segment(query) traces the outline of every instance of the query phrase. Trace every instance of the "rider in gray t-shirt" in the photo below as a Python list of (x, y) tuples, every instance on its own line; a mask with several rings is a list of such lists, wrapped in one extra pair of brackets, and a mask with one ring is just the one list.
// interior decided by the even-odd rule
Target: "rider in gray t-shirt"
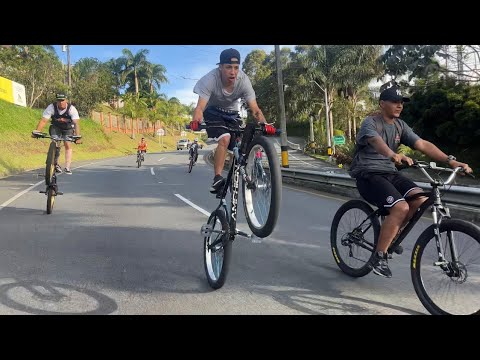
[[(215, 175), (209, 192), (216, 193), (223, 188), (225, 180), (221, 175), (226, 157), (227, 147), (231, 150), (233, 143), (229, 130), (212, 126), (227, 126), (232, 127), (239, 126), (236, 122), (240, 105), (239, 99), (244, 99), (248, 105), (254, 118), (259, 122), (265, 122), (265, 118), (256, 101), (256, 96), (248, 76), (240, 70), (240, 53), (234, 49), (225, 49), (220, 55), (219, 67), (211, 71), (201, 78), (194, 87), (194, 92), (200, 96), (192, 118), (191, 127), (195, 132), (203, 117), (207, 126), (208, 137), (218, 142), (214, 160), (214, 169)], [(231, 117), (231, 121), (224, 120)]]
[(467, 164), (459, 162), (452, 155), (448, 156), (432, 143), (422, 139), (403, 121), (399, 119), (400, 114), (403, 109), (403, 103), (411, 100), (402, 96), (400, 89), (395, 84), (381, 91), (379, 104), (381, 109), (381, 114), (366, 118), (362, 124), (357, 136), (356, 149), (353, 161), (349, 171), (350, 175), (356, 179), (357, 189), (363, 198), (376, 206), (385, 208), (389, 214), (382, 223), (375, 254), (372, 264), (374, 273), (381, 276), (388, 277), (392, 276), (387, 260), (388, 256), (387, 251), (394, 238), (413, 215), (420, 205), (425, 201), (427, 197), (419, 197), (409, 200), (411, 196), (422, 191), (414, 182), (398, 173), (395, 164), (401, 165), (403, 161), (410, 165), (413, 163), (412, 159), (402, 154), (397, 154), (398, 145), (404, 144), (425, 154), (436, 161), (446, 162), (453, 168), (461, 166), (468, 172), (473, 172)]

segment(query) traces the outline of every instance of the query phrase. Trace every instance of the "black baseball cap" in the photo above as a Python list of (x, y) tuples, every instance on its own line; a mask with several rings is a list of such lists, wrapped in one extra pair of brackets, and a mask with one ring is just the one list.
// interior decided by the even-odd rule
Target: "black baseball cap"
[(396, 102), (401, 101), (405, 102), (409, 102), (411, 98), (405, 97), (404, 98), (399, 87), (397, 86), (393, 86), (389, 88), (388, 88), (381, 92), (380, 96), (380, 100)]
[(216, 64), (240, 64), (240, 54), (236, 49), (230, 48), (231, 49), (226, 49), (221, 52), (220, 57), (220, 62)]
[(67, 95), (64, 93), (57, 93), (56, 95), (56, 99), (59, 100), (63, 100), (67, 99)]

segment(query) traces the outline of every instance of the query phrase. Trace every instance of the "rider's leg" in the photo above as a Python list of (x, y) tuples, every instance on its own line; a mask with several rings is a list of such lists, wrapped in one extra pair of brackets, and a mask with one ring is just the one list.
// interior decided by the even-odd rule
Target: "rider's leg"
[(227, 149), (229, 145), (231, 136), (229, 133), (224, 133), (226, 134), (221, 135), (219, 139), (218, 138), (218, 143), (217, 147), (215, 151), (214, 162), (214, 168), (215, 176), (219, 175), (220, 177), (221, 175), (223, 170), (226, 157)]
[(70, 169), (72, 158), (72, 151), (73, 153), (72, 144), (69, 142), (64, 142), (65, 148), (65, 168)]
[(409, 197), (415, 194), (424, 191), (416, 185), (413, 181), (400, 174), (395, 174), (393, 178), (392, 177), (392, 182), (395, 187), (403, 196), (406, 200), (409, 206), (409, 210), (406, 217), (404, 221), (401, 225), (401, 230), (413, 216), (422, 203), (427, 200), (427, 197), (422, 197), (411, 200), (409, 200)]
[[(62, 134), (61, 130), (54, 126), (55, 125), (50, 125), (49, 130), (49, 135), (52, 136), (54, 135), (61, 136)], [(54, 162), (55, 165), (57, 165), (60, 154), (60, 148), (58, 147), (56, 147)]]
[(401, 226), (404, 222), (409, 211), (409, 206), (407, 202), (403, 200), (396, 203), (393, 207), (389, 208), (389, 215), (385, 217), (385, 219), (381, 227), (378, 241), (376, 250), (381, 252), (386, 253), (391, 243), (399, 231)]
[[(409, 211), (409, 204), (404, 200), (403, 196), (412, 186), (405, 190), (400, 192), (397, 188), (394, 183), (396, 176), (395, 174), (377, 174), (367, 173), (356, 178), (357, 188), (361, 196), (370, 203), (375, 205), (380, 208), (383, 208), (389, 211), (389, 215), (385, 219), (381, 227), (377, 246), (377, 250), (386, 253), (389, 246), (397, 234)], [(413, 182), (413, 187), (417, 186)]]

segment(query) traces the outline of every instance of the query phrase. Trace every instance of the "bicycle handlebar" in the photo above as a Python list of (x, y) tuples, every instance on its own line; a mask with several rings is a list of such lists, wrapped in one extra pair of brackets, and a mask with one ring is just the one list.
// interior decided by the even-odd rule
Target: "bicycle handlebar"
[(55, 141), (62, 141), (77, 142), (75, 141), (82, 138), (82, 136), (80, 135), (68, 135), (62, 136), (54, 135), (50, 135), (46, 133), (40, 132), (32, 131), (32, 135), (36, 138), (49, 138)]
[(458, 173), (463, 173), (472, 177), (472, 179), (476, 177), (470, 173), (466, 173), (463, 167), (450, 168), (442, 167), (437, 166), (435, 162), (430, 162), (415, 160), (413, 160), (413, 164), (410, 166), (404, 162), (402, 163), (405, 165), (398, 166), (396, 167), (400, 170), (411, 167), (416, 168), (422, 171), (425, 176), (432, 182), (437, 182), (429, 175), (425, 169), (438, 170), (446, 172), (450, 172), (452, 173), (447, 180), (442, 182), (444, 186), (445, 185), (450, 185), (456, 177)]
[[(261, 130), (263, 134), (263, 135), (270, 136), (278, 136), (281, 134), (281, 130), (274, 127), (273, 125), (265, 123), (259, 123), (259, 124), (256, 128), (256, 130)], [(237, 129), (233, 129), (227, 126), (221, 125), (212, 125), (208, 126), (205, 124), (201, 124), (198, 126), (198, 130), (201, 130), (209, 128), (222, 128), (232, 132), (243, 132), (244, 128)], [(186, 124), (186, 129), (191, 129), (190, 124)], [(269, 129), (274, 129), (272, 130)]]

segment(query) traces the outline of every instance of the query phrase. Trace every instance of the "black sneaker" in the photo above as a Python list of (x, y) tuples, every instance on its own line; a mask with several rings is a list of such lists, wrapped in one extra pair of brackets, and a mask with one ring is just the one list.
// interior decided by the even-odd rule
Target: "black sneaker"
[(55, 173), (61, 173), (63, 172), (61, 166), (57, 164), (55, 166)]
[(378, 252), (377, 252), (373, 258), (372, 262), (373, 272), (378, 275), (381, 276), (389, 278), (393, 277), (391, 271), (388, 266), (388, 262), (387, 258), (388, 254), (384, 254), (384, 253), (380, 251)]
[(212, 193), (217, 193), (223, 188), (225, 181), (225, 179), (220, 175), (215, 175), (210, 191)]
[(69, 168), (65, 168), (64, 171), (65, 174), (67, 174), (71, 175), (72, 173), (72, 172)]

